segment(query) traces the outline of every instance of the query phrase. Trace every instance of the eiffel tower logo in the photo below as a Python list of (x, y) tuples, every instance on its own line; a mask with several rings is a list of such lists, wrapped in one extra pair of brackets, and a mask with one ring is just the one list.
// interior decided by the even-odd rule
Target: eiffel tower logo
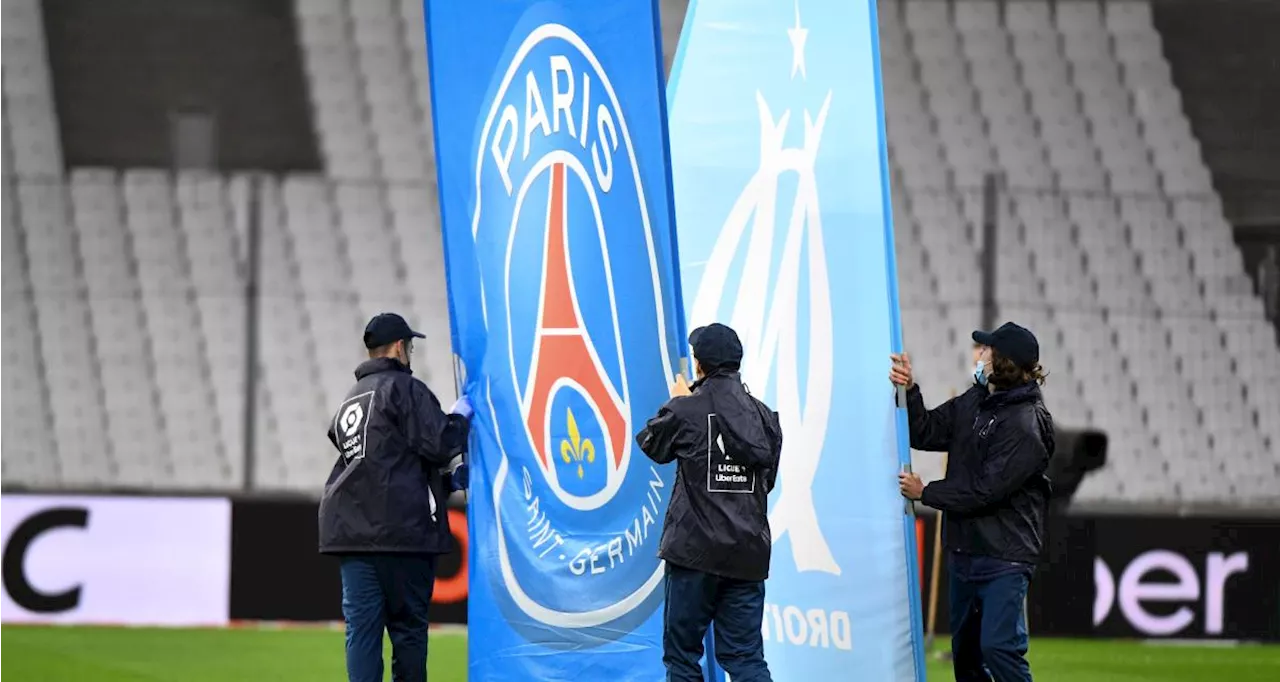
[[(570, 264), (567, 172), (564, 164), (556, 163), (550, 168), (550, 193), (545, 235), (546, 262), (534, 356), (524, 400), (525, 421), (541, 467), (550, 474), (554, 474), (554, 457), (558, 452), (551, 442), (548, 418), (555, 392), (565, 386), (572, 387), (590, 400), (594, 411), (588, 416), (602, 427), (605, 437), (603, 455), (609, 459), (611, 479), (617, 477), (628, 433), (628, 422), (622, 399), (608, 381), (579, 308)], [(593, 461), (596, 457), (595, 445), (589, 441)], [(577, 442), (579, 460), (583, 454), (582, 443)], [(576, 432), (578, 425), (574, 419), (571, 429)]]

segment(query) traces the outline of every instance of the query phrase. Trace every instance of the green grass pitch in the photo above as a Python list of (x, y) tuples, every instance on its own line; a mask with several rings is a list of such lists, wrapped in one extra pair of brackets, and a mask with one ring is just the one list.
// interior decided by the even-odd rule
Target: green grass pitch
[[(29, 682), (231, 682), (312, 682), (345, 680), (342, 632), (326, 629), (153, 629), (5, 626), (2, 633), (9, 655), (3, 659), (3, 675), (6, 680)], [(1031, 654), (1035, 679), (1049, 682), (1271, 682), (1280, 679), (1280, 646), (1244, 646), (1233, 648), (1202, 646), (1154, 646), (1133, 642), (1034, 639)], [(466, 680), (466, 635), (441, 632), (432, 635), (429, 669), (432, 682), (452, 682)], [(931, 682), (951, 679), (949, 664), (932, 661), (928, 671)]]

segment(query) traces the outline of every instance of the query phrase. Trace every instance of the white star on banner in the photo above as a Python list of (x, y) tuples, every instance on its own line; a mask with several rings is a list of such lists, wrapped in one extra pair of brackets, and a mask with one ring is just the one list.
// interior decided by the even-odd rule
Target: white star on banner
[(798, 0), (795, 0), (795, 18), (796, 22), (794, 27), (786, 29), (793, 48), (793, 59), (791, 73), (792, 79), (799, 72), (802, 78), (806, 78), (804, 48), (808, 32), (801, 24)]

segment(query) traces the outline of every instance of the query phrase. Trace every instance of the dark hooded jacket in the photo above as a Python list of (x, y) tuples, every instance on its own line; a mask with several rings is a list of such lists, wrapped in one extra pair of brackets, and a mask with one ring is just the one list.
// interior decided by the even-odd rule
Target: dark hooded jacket
[(777, 414), (748, 393), (737, 372), (719, 370), (692, 385), (692, 395), (671, 399), (636, 437), (640, 447), (656, 464), (679, 462), (659, 549), (660, 557), (674, 565), (735, 579), (760, 581), (768, 577), (772, 540), (767, 515), (767, 496), (776, 481), (782, 437)]
[(441, 468), (465, 449), (470, 423), (461, 416), (444, 413), (435, 395), (404, 365), (393, 358), (377, 358), (362, 363), (355, 372), (357, 382), (337, 411), (327, 435), (340, 453), (326, 484), (319, 508), (319, 552), (336, 554), (376, 552), (437, 554), (451, 552), (453, 545), (445, 505), (449, 485)]
[(954, 552), (1029, 564), (1038, 562), (1044, 543), (1045, 516), (1051, 488), (1046, 472), (1054, 450), (1054, 430), (1052, 418), (1044, 404), (1038, 384), (1030, 383), (1012, 389), (993, 393), (979, 385), (931, 410), (925, 408), (919, 387), (912, 387), (907, 394), (911, 446), (918, 450), (949, 451), (946, 477), (925, 486), (921, 502), (944, 513), (945, 549)]

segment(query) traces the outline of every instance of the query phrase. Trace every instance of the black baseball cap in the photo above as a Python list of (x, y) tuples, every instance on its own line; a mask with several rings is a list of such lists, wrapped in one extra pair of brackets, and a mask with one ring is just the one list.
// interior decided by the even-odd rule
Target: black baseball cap
[(1031, 367), (1039, 362), (1039, 351), (1038, 342), (1034, 334), (1027, 329), (1012, 322), (1007, 322), (992, 332), (974, 331), (972, 337), (976, 343), (988, 346), (1020, 367)]
[(363, 337), (364, 345), (369, 349), (378, 348), (402, 340), (412, 338), (426, 338), (425, 335), (411, 329), (403, 317), (394, 313), (382, 313), (373, 317), (366, 326)]
[(695, 358), (705, 372), (720, 368), (735, 370), (740, 368), (743, 352), (742, 344), (736, 332), (724, 324), (714, 323), (695, 329), (690, 335), (689, 340)]

